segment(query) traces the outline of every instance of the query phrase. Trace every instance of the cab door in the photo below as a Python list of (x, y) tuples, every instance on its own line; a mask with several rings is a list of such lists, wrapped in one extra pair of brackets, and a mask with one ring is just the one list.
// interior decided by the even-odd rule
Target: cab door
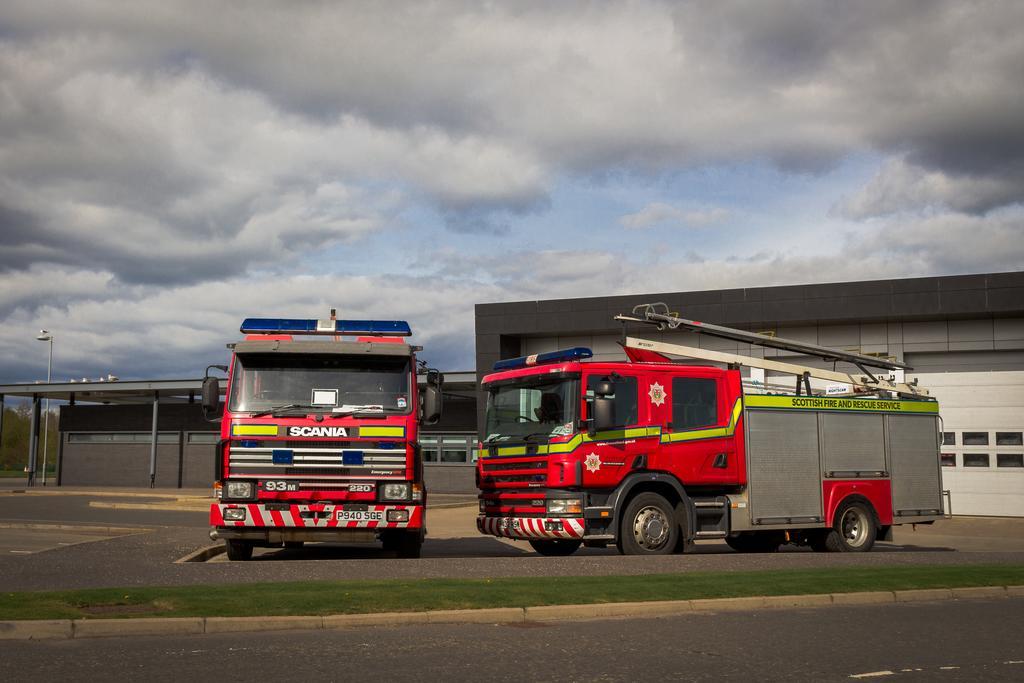
[(612, 382), (614, 389), (615, 425), (612, 429), (590, 436), (583, 430), (583, 442), (579, 451), (582, 465), (582, 484), (587, 487), (612, 488), (627, 474), (645, 460), (637, 458), (650, 454), (650, 439), (641, 438), (641, 432), (646, 435), (646, 426), (649, 416), (639, 397), (641, 381), (640, 373), (618, 370), (613, 373), (592, 372), (584, 377), (583, 389), (586, 395), (593, 396), (593, 390), (596, 384), (603, 381)]
[(689, 368), (685, 374), (671, 376), (664, 400), (667, 410), (662, 413), (661, 451), (654, 463), (658, 468), (673, 472), (685, 484), (713, 484), (737, 482), (741, 464), (737, 455), (735, 434), (741, 412), (741, 406), (737, 400), (730, 405), (724, 372), (713, 368)]

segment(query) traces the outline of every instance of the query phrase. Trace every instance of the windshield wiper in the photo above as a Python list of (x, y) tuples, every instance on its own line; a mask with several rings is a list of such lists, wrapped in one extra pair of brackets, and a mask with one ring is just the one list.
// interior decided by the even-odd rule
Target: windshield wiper
[(336, 417), (352, 416), (365, 418), (384, 417), (389, 413), (399, 412), (395, 409), (385, 408), (379, 404), (369, 404), (367, 405), (345, 405), (339, 408), (333, 409), (329, 416)]
[(542, 437), (551, 438), (551, 432), (549, 431), (547, 432), (536, 432), (530, 433), (522, 437), (524, 442), (531, 442), (533, 437), (544, 436)]
[(277, 406), (275, 406), (265, 410), (252, 414), (251, 417), (258, 417), (268, 415), (275, 415), (282, 412), (300, 409), (313, 409), (312, 405), (300, 403), (293, 403)]

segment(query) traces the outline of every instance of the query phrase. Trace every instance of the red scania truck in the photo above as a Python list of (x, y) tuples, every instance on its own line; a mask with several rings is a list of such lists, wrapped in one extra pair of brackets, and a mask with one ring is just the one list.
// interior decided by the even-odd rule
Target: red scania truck
[[(419, 369), (415, 354), (419, 349), (402, 341), (412, 333), (405, 321), (336, 320), (333, 313), (330, 320), (246, 319), (240, 328), (245, 340), (229, 345), (233, 352), (230, 366), (220, 367), (229, 374), (216, 460), (216, 488), (220, 499), (210, 507), (211, 538), (224, 540), (230, 560), (249, 560), (255, 547), (299, 547), (305, 542), (362, 542), (378, 540), (401, 557), (418, 557), (425, 533), (425, 492), (417, 426), (440, 419), (442, 377), (434, 370)], [(219, 379), (207, 376), (203, 386), (203, 407), (209, 417), (220, 413)], [(427, 380), (421, 396), (417, 386), (418, 369)]]
[[(880, 374), (911, 369), (901, 362), (687, 320), (660, 304), (638, 305), (630, 315), (616, 317), (625, 324), (653, 324), (662, 329), (682, 329), (822, 359), (815, 367), (625, 336), (622, 344), (630, 362), (593, 362), (590, 349), (578, 348), (500, 361), (483, 381), (487, 407), (477, 469), (480, 509), (477, 528), (484, 534), (527, 541), (542, 555), (567, 555), (579, 548), (614, 545), (624, 554), (664, 554), (683, 551), (694, 540), (723, 539), (736, 551), (772, 552), (785, 543), (806, 544), (819, 551), (868, 551), (877, 538), (890, 539), (892, 525), (932, 522), (943, 515), (939, 451), (939, 406), (922, 388)], [(794, 384), (774, 386), (755, 376), (768, 371), (774, 380), (792, 376)], [(840, 363), (854, 364), (863, 375), (823, 368)], [(669, 356), (708, 361), (716, 365), (679, 364)], [(743, 366), (753, 369), (754, 381), (741, 375)]]

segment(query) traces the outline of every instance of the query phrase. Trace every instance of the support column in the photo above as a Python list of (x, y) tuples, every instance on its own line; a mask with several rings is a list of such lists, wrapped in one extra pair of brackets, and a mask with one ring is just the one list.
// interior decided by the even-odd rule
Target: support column
[(40, 403), (40, 399), (38, 395), (33, 395), (32, 400), (32, 405), (29, 440), (29, 448), (27, 472), (27, 486), (34, 486), (36, 469), (39, 434), (40, 412), (41, 407)]
[(185, 443), (185, 431), (178, 431), (178, 465), (177, 488), (182, 488), (183, 480), (183, 467)]
[(151, 442), (150, 465), (150, 488), (155, 488), (156, 463), (158, 442), (158, 427), (159, 405), (159, 391), (154, 392), (152, 419)]
[(56, 482), (56, 486), (60, 487), (62, 484), (63, 460), (64, 450), (64, 432), (58, 428), (58, 446), (57, 461)]

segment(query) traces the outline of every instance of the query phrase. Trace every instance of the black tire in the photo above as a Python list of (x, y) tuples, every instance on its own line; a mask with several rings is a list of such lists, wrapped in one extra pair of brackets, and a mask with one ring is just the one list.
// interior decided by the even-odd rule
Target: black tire
[(530, 540), (529, 543), (534, 550), (539, 554), (545, 556), (567, 556), (573, 554), (580, 546), (582, 542), (578, 540)]
[(776, 532), (751, 532), (725, 538), (725, 542), (734, 550), (742, 553), (773, 553), (777, 551), (785, 539), (783, 534)]
[(673, 505), (660, 495), (650, 492), (643, 492), (634, 497), (625, 508), (621, 519), (617, 544), (620, 553), (628, 555), (663, 555), (673, 553), (676, 548), (680, 532)]
[(382, 536), (383, 549), (387, 551), (394, 551), (399, 558), (412, 559), (420, 558), (423, 541), (423, 534), (417, 531), (411, 532), (406, 532), (399, 531), (395, 532), (390, 532)]
[(251, 559), (253, 552), (253, 543), (248, 541), (233, 539), (225, 540), (226, 552), (227, 556), (230, 561), (247, 561)]
[(822, 543), (825, 549), (830, 552), (866, 552), (871, 550), (877, 536), (877, 526), (874, 512), (868, 504), (858, 501), (850, 501), (840, 506), (835, 516), (833, 527), (824, 534)]
[(295, 550), (303, 548), (305, 542), (301, 541), (285, 541), (282, 546), (286, 549)]

